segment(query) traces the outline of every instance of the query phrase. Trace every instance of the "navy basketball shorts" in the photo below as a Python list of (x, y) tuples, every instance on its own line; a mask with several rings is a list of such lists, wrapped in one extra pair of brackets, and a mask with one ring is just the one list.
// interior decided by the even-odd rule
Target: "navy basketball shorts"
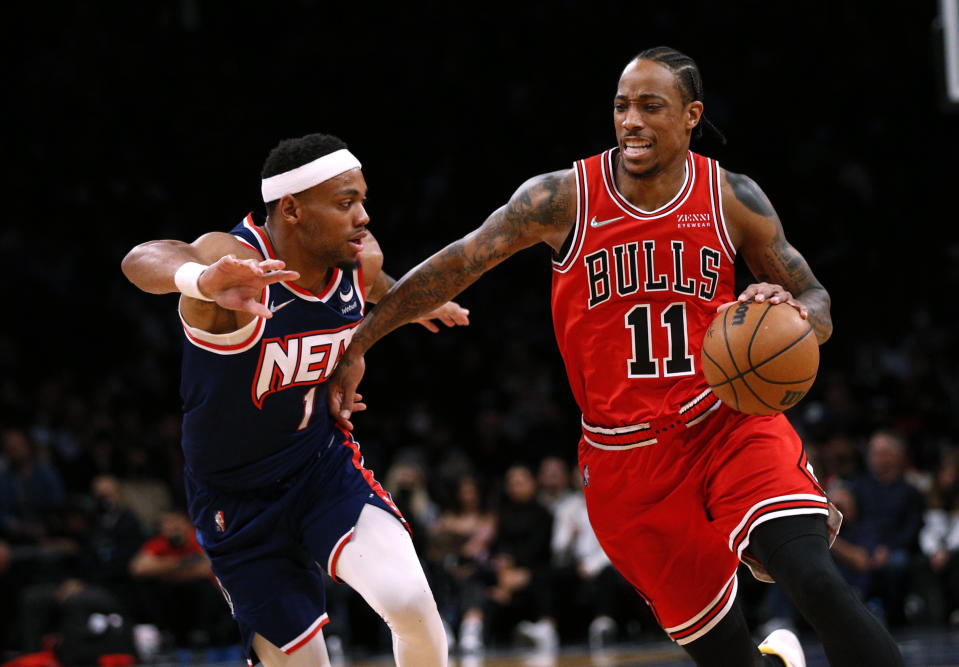
[(268, 487), (250, 491), (233, 492), (209, 488), (186, 476), (190, 516), (197, 530), (197, 538), (212, 562), (212, 569), (240, 629), (244, 650), (251, 665), (254, 658), (251, 646), (254, 632), (289, 654), (313, 638), (328, 621), (322, 567), (335, 579), (336, 559), (351, 537), (362, 508), (369, 503), (391, 512), (409, 528), (389, 495), (364, 466), (359, 446), (347, 432), (336, 430), (333, 442), (290, 477)]

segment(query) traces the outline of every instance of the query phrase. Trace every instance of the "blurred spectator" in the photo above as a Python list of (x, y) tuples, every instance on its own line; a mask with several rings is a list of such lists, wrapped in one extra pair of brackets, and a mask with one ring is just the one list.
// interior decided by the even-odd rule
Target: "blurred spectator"
[(129, 570), (136, 583), (141, 609), (141, 621), (155, 625), (164, 633), (168, 633), (178, 648), (195, 648), (224, 645), (238, 641), (235, 624), (230, 615), (228, 605), (219, 591), (211, 571), (209, 561), (198, 544), (193, 527), (185, 513), (178, 511), (170, 511), (161, 514), (158, 532), (141, 547), (130, 563)]
[(109, 654), (133, 654), (132, 623), (121, 601), (104, 587), (71, 577), (57, 583), (38, 584), (26, 590), (23, 595), (19, 627), (22, 638), (22, 649), (29, 654), (51, 647), (58, 660), (65, 665), (88, 665), (97, 663), (99, 656)]
[(426, 552), (433, 573), (433, 586), (444, 621), (451, 627), (458, 627), (457, 645), (461, 652), (472, 653), (483, 649), (483, 608), (486, 603), (485, 583), (489, 573), (490, 546), (496, 534), (496, 515), (489, 509), (478, 479), (473, 474), (464, 474), (457, 478), (455, 495), (450, 507), (444, 509), (429, 530), (429, 544)]
[(26, 587), (56, 577), (59, 562), (75, 553), (77, 548), (75, 543), (57, 536), (65, 497), (61, 476), (56, 468), (36, 458), (34, 444), (26, 429), (15, 426), (5, 426), (0, 433), (0, 606), (0, 648), (17, 649), (24, 647), (25, 639), (17, 629), (21, 615), (17, 603)]
[(816, 468), (816, 472), (824, 486), (829, 486), (834, 482), (850, 481), (862, 473), (863, 469), (862, 457), (855, 439), (844, 433), (839, 433), (829, 437), (819, 451), (818, 462), (823, 468)]
[(491, 552), (491, 564), (496, 576), (495, 584), (490, 588), (486, 615), (489, 625), (488, 635), (496, 642), (505, 641), (514, 627), (520, 637), (533, 642), (537, 649), (551, 651), (558, 647), (558, 636), (554, 620), (555, 600), (550, 580), (552, 526), (553, 516), (536, 498), (537, 490), (536, 480), (529, 466), (517, 463), (510, 466), (505, 473), (505, 499), (499, 510), (497, 533)]
[(131, 606), (129, 563), (145, 540), (144, 526), (128, 506), (124, 499), (120, 480), (110, 474), (102, 474), (94, 477), (91, 483), (91, 496), (94, 504), (87, 541), (81, 551), (77, 574), (88, 581), (96, 583), (109, 590), (127, 605)]
[(437, 517), (438, 509), (430, 494), (422, 465), (412, 455), (408, 454), (390, 466), (384, 481), (384, 487), (391, 495), (395, 503), (411, 527), (414, 544), (419, 554), (423, 554), (427, 539), (428, 527)]
[(52, 642), (60, 659), (67, 664), (94, 663), (100, 654), (129, 652), (132, 646), (132, 623), (127, 566), (143, 539), (142, 527), (134, 515), (122, 505), (118, 480), (106, 474), (93, 479), (89, 496), (75, 497), (64, 512), (57, 536), (65, 556), (58, 561), (58, 577), (26, 586), (20, 597), (19, 627), (23, 651), (35, 652)]
[(941, 614), (933, 614), (937, 621), (948, 620), (951, 625), (959, 625), (959, 449), (949, 449), (943, 453), (930, 490), (927, 496), (927, 507), (924, 524), (920, 534), (920, 545), (933, 576), (932, 591), (938, 591), (942, 605)]
[(49, 464), (36, 459), (34, 444), (25, 429), (9, 427), (2, 430), (2, 446), (3, 458), (0, 462), (0, 537), (14, 543), (39, 543), (49, 532), (49, 522), (54, 512), (60, 508), (64, 500), (64, 486), (58, 470)]
[[(867, 472), (856, 477), (850, 484), (850, 489), (855, 498), (858, 545), (868, 553), (868, 561), (860, 562), (861, 572), (868, 573), (868, 582), (865, 586), (867, 602), (872, 600), (877, 610), (881, 609), (887, 623), (892, 626), (904, 623), (904, 603), (906, 592), (907, 573), (913, 559), (919, 552), (918, 538), (922, 523), (925, 502), (920, 492), (905, 479), (906, 451), (903, 439), (891, 431), (877, 430), (869, 438), (867, 456)], [(852, 561), (862, 560), (862, 552), (857, 552)]]
[(555, 514), (556, 507), (570, 497), (573, 493), (570, 487), (570, 472), (568, 463), (558, 456), (552, 455), (543, 458), (540, 462), (537, 475), (538, 490), (537, 498), (543, 506)]
[(865, 599), (869, 590), (871, 562), (870, 550), (867, 544), (869, 537), (864, 531), (864, 525), (859, 520), (859, 510), (856, 498), (848, 484), (841, 481), (835, 481), (827, 490), (827, 495), (843, 515), (843, 520), (840, 531), (832, 547), (832, 552), (840, 570), (861, 598)]
[(172, 509), (174, 504), (169, 482), (162, 477), (163, 471), (162, 464), (150, 456), (150, 452), (143, 446), (134, 444), (125, 448), (125, 460), (124, 473), (120, 483), (120, 490), (124, 503), (136, 516), (143, 526), (156, 526), (161, 514)]

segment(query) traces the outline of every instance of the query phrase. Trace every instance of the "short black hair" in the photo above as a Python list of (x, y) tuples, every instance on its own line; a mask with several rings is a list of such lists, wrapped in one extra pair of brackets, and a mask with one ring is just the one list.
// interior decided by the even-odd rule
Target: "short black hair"
[[(313, 133), (301, 137), (284, 139), (273, 148), (265, 159), (261, 172), (262, 180), (291, 170), (306, 164), (318, 158), (341, 149), (346, 149), (347, 145), (343, 140), (335, 136), (321, 133)], [(266, 203), (267, 215), (271, 214), (279, 199)]]
[[(633, 60), (649, 60), (664, 66), (672, 72), (676, 79), (685, 104), (694, 101), (703, 101), (704, 96), (702, 78), (698, 65), (691, 57), (671, 47), (665, 46), (658, 46), (641, 51)], [(722, 132), (703, 115), (693, 133), (693, 139), (701, 139), (707, 130), (712, 137), (722, 145), (726, 145), (726, 139)]]

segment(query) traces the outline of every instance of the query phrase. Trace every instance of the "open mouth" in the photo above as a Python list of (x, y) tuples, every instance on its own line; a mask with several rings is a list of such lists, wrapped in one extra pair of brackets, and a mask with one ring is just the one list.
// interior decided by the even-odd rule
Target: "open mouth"
[(635, 159), (643, 156), (652, 150), (653, 142), (649, 139), (638, 137), (627, 137), (623, 139), (623, 146), (622, 150), (623, 156), (629, 159)]

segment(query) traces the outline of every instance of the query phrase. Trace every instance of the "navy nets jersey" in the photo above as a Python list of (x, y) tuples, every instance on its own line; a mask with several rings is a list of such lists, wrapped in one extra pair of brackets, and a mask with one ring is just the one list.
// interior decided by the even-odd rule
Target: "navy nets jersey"
[[(261, 297), (274, 314), (270, 319), (257, 317), (238, 331), (215, 335), (192, 327), (181, 319), (185, 334), (181, 387), (184, 414), (182, 444), (188, 471), (198, 481), (225, 489), (255, 489), (288, 477), (301, 468), (310, 457), (322, 454), (332, 441), (337, 426), (328, 413), (325, 383), (342, 355), (363, 315), (365, 300), (360, 263), (352, 271), (335, 268), (331, 279), (318, 295), (287, 282), (269, 285)], [(254, 225), (251, 213), (229, 233), (267, 258), (277, 258), (264, 231)]]

